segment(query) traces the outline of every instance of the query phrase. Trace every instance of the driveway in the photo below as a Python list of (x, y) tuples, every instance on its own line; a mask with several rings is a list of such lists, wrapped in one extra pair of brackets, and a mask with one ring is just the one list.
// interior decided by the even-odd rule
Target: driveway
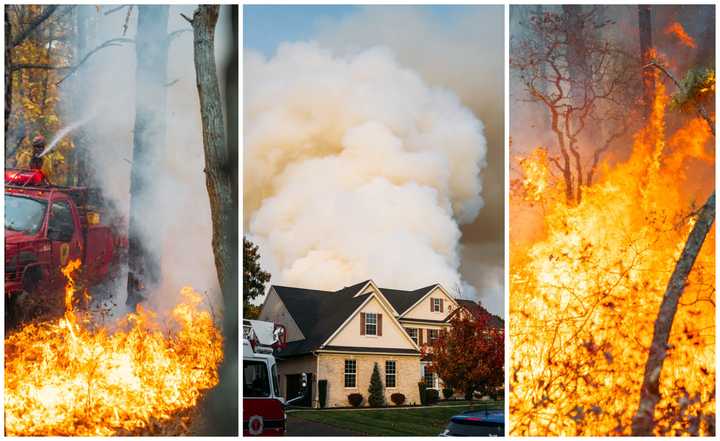
[(288, 413), (287, 428), (286, 435), (289, 436), (364, 436), (365, 434), (331, 426), (317, 422), (309, 421), (298, 418)]

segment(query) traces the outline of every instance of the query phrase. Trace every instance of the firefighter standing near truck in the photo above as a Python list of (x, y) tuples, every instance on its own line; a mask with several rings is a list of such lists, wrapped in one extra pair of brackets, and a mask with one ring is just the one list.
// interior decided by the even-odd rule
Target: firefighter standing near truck
[(27, 169), (38, 169), (42, 171), (45, 176), (49, 177), (52, 175), (53, 167), (51, 158), (47, 155), (42, 157), (40, 156), (45, 149), (46, 145), (46, 139), (41, 135), (39, 134), (32, 139), (32, 145), (30, 149), (24, 149), (17, 153), (17, 167)]

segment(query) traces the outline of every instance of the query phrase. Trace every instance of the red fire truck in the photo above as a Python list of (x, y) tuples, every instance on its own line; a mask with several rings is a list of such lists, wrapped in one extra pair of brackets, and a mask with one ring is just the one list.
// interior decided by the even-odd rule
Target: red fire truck
[(286, 343), (286, 333), (284, 327), (270, 322), (251, 320), (243, 320), (243, 436), (276, 436), (285, 434), (287, 417), (285, 411), (286, 406), (303, 399), (307, 390), (307, 377), (303, 373), (301, 396), (287, 401), (280, 395), (277, 364), (273, 354), (275, 349), (282, 349)]
[(92, 286), (106, 279), (115, 271), (120, 260), (121, 250), (127, 248), (127, 239), (114, 234), (114, 228), (100, 223), (100, 214), (97, 207), (99, 199), (96, 193), (85, 187), (66, 187), (51, 184), (40, 170), (5, 170), (5, 307), (6, 323), (20, 320), (33, 313), (27, 310), (28, 304), (42, 304), (44, 300), (37, 297), (61, 295), (65, 280), (60, 270), (71, 260), (80, 259), (82, 263), (82, 282), (87, 286)]

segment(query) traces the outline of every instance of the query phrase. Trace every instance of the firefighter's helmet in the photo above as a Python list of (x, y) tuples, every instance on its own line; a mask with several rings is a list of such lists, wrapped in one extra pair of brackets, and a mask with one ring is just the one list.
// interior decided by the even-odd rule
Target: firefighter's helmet
[(45, 139), (42, 135), (38, 135), (33, 138), (32, 143), (33, 147), (44, 147), (45, 145)]

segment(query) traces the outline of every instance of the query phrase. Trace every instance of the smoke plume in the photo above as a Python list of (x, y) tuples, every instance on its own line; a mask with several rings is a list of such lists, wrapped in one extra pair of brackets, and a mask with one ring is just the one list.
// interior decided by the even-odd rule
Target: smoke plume
[[(195, 6), (171, 6), (169, 10), (168, 33), (177, 32), (168, 44), (167, 86), (166, 137), (165, 145), (156, 145), (159, 162), (157, 168), (148, 171), (153, 186), (145, 194), (137, 195), (154, 201), (154, 209), (146, 214), (142, 234), (152, 251), (156, 253), (161, 266), (161, 284), (149, 300), (155, 308), (165, 308), (175, 304), (182, 286), (191, 285), (199, 292), (206, 292), (215, 304), (219, 304), (219, 291), (211, 244), (212, 231), (208, 196), (205, 184), (202, 132), (193, 58), (193, 37), (189, 25), (179, 14), (192, 16)], [(75, 110), (68, 104), (68, 122), (86, 115), (89, 109), (100, 109), (82, 129), (90, 147), (90, 166), (97, 183), (126, 218), (129, 212), (130, 171), (132, 162), (133, 128), (135, 117), (135, 44), (124, 44), (99, 51), (84, 64), (77, 77), (62, 83), (61, 95), (66, 103), (85, 103)], [(89, 9), (93, 25), (90, 31), (93, 41), (89, 47), (94, 47), (108, 40), (123, 37), (127, 9), (106, 15), (106, 8), (97, 9), (93, 6), (78, 6)], [(216, 37), (216, 59), (219, 77), (223, 72), (228, 55), (229, 10), (221, 8)], [(127, 276), (122, 274), (112, 291), (118, 304), (124, 304)], [(129, 17), (126, 38), (134, 38), (137, 26), (137, 7)]]
[(370, 278), (384, 287), (412, 289), (438, 282), (452, 290), (461, 290), (466, 297), (476, 293), (460, 276), (460, 225), (472, 222), (483, 206), (481, 172), (485, 166), (486, 143), (482, 124), (451, 90), (429, 86), (416, 72), (403, 67), (389, 48), (380, 47), (339, 55), (311, 43), (282, 44), (271, 59), (251, 51), (245, 52), (244, 123), (244, 194), (246, 234), (260, 246), (263, 267), (272, 273), (273, 283), (332, 290)]

